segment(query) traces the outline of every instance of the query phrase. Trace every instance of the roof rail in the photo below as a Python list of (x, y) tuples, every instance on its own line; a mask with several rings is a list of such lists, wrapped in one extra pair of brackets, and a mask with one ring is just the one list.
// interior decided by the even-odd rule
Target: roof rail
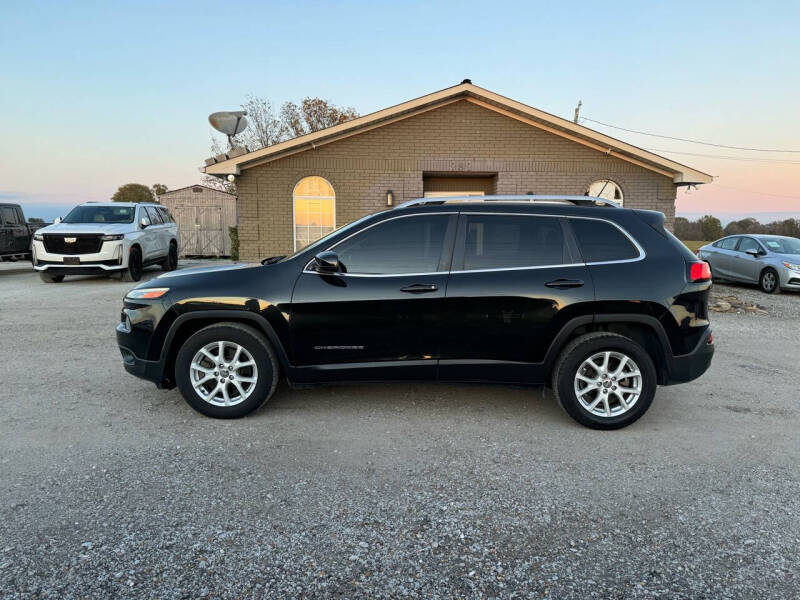
[(484, 196), (457, 196), (422, 198), (413, 199), (397, 205), (396, 209), (413, 206), (432, 205), (440, 205), (450, 203), (474, 203), (497, 202), (521, 202), (547, 204), (568, 204), (582, 206), (606, 206), (616, 208), (621, 208), (620, 204), (614, 201), (603, 198), (588, 196), (554, 195), (488, 195)]

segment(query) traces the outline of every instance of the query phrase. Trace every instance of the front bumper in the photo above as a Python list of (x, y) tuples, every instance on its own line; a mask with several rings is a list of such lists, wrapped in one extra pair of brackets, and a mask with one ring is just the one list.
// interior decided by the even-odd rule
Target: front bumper
[(129, 373), (140, 378), (155, 383), (158, 388), (167, 389), (175, 386), (172, 383), (164, 378), (164, 363), (161, 361), (151, 361), (139, 358), (133, 351), (121, 345), (119, 347), (122, 356), (124, 369)]
[(692, 352), (678, 356), (673, 356), (669, 362), (666, 375), (666, 379), (663, 385), (671, 385), (685, 383), (698, 378), (706, 372), (710, 366), (714, 352), (714, 347), (711, 329), (709, 329)]
[[(56, 254), (47, 252), (42, 241), (33, 241), (32, 249), (34, 269), (38, 271), (47, 271), (54, 274), (74, 275), (85, 274), (93, 274), (116, 271), (126, 268), (125, 261), (127, 253), (123, 251), (123, 241), (117, 241), (103, 242), (99, 252), (94, 253), (71, 255)], [(65, 259), (69, 262), (77, 259), (78, 264), (65, 264)]]
[(781, 266), (779, 274), (780, 285), (783, 289), (792, 290), (800, 290), (800, 271), (790, 269), (784, 266)]

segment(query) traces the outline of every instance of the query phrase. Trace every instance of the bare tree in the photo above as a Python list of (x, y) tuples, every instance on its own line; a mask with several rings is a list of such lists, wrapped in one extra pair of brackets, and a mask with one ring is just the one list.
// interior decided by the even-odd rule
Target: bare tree
[(359, 116), (355, 109), (351, 107), (340, 107), (332, 104), (325, 99), (306, 97), (299, 106), (292, 102), (287, 102), (282, 105), (280, 119), (284, 134), (286, 138), (296, 137), (349, 121)]
[[(235, 145), (254, 151), (293, 138), (346, 122), (360, 116), (354, 108), (337, 106), (324, 99), (307, 97), (298, 105), (292, 102), (286, 102), (281, 106), (280, 114), (276, 116), (271, 101), (265, 98), (248, 95), (242, 107), (247, 112), (248, 128), (234, 138)], [(235, 184), (213, 176), (203, 175), (203, 183), (209, 187), (235, 194)], [(212, 157), (226, 153), (228, 144), (224, 139), (219, 139), (212, 132), (211, 139), (211, 147)]]
[(237, 143), (251, 151), (275, 144), (282, 140), (282, 124), (275, 115), (271, 102), (267, 99), (249, 95), (242, 107), (247, 112), (248, 128), (236, 137)]

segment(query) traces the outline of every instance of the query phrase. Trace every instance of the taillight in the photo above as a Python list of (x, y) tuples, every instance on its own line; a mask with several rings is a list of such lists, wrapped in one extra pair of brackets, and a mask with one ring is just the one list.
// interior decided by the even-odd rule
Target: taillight
[(711, 272), (710, 265), (706, 261), (691, 263), (690, 268), (690, 281), (695, 282), (711, 280)]

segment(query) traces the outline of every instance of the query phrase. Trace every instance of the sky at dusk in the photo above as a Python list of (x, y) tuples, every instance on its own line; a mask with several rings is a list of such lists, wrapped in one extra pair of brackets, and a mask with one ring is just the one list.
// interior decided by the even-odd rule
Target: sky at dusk
[(248, 93), (268, 98), (275, 104), (316, 95), (367, 113), (471, 79), (475, 84), (570, 120), (579, 99), (583, 116), (624, 128), (727, 145), (795, 152), (758, 152), (699, 145), (620, 131), (587, 121), (582, 124), (715, 175), (718, 180), (688, 193), (678, 190), (678, 213), (730, 215), (800, 213), (800, 2), (583, 2), (457, 3), (409, 2), (27, 2), (0, 0), (0, 199), (35, 206), (108, 199), (120, 184), (161, 182), (174, 189), (199, 181), (198, 168), (210, 153), (209, 112), (237, 109)]

